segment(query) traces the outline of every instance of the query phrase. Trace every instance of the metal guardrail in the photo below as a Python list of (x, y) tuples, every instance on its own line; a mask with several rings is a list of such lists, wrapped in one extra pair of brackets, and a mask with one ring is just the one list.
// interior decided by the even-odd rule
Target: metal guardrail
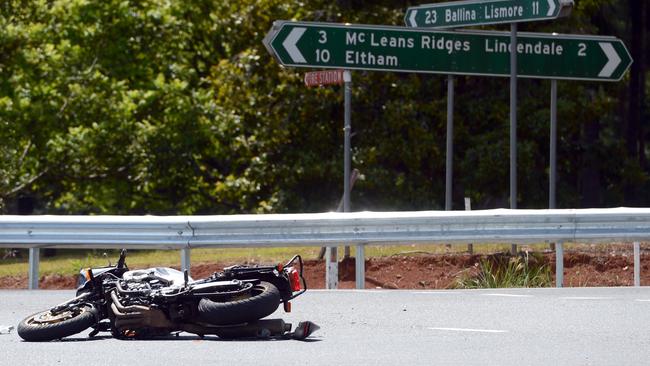
[[(0, 216), (0, 248), (30, 248), (30, 288), (36, 288), (38, 278), (38, 248), (48, 247), (63, 248), (97, 248), (182, 249), (182, 267), (189, 268), (189, 249), (201, 247), (268, 247), (357, 245), (357, 253), (362, 253), (365, 245), (416, 243), (528, 243), (551, 242), (559, 243), (556, 253), (559, 257), (557, 261), (562, 266), (562, 241), (619, 241), (636, 242), (650, 239), (650, 208), (612, 208), (603, 209), (510, 210), (506, 209), (468, 211), (363, 212), (339, 213), (195, 216)], [(362, 254), (356, 257), (357, 287), (363, 288), (364, 259)], [(556, 268), (558, 275), (557, 282), (561, 285), (563, 268)], [(635, 283), (639, 270), (635, 265)]]

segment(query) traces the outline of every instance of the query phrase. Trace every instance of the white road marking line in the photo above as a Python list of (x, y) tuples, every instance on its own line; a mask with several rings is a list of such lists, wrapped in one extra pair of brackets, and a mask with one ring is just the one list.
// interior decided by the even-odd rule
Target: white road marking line
[(534, 297), (533, 295), (519, 294), (513, 294), (495, 293), (492, 293), (488, 294), (482, 294), (482, 296), (486, 296), (505, 297), (518, 297), (527, 298)]
[(558, 299), (575, 300), (606, 300), (615, 299), (612, 297), (561, 297)]
[(635, 299), (635, 301), (642, 302), (650, 302), (650, 299)]
[(385, 294), (391, 292), (396, 292), (396, 290), (380, 289), (338, 289), (334, 290), (324, 289), (311, 289), (308, 291), (312, 292), (335, 293), (360, 293), (381, 294)]
[(462, 328), (458, 328), (436, 327), (430, 327), (427, 329), (434, 330), (450, 331), (467, 332), (471, 332), (492, 333), (506, 333), (509, 331), (505, 330), (481, 329)]

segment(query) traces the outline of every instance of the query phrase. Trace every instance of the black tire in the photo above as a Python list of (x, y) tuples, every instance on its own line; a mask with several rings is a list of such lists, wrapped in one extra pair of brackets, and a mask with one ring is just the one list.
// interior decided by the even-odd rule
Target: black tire
[(97, 312), (95, 308), (88, 306), (82, 306), (71, 311), (63, 313), (58, 316), (51, 316), (50, 311), (43, 311), (29, 316), (22, 321), (18, 326), (17, 331), (20, 337), (27, 341), (48, 341), (63, 338), (81, 332), (95, 324)]
[(239, 324), (257, 320), (265, 317), (273, 313), (278, 307), (281, 301), (281, 297), (279, 291), (273, 284), (262, 281), (251, 289), (251, 297), (243, 299), (226, 302), (216, 302), (206, 298), (201, 299), (198, 306), (198, 320), (202, 322), (214, 325), (226, 325)]

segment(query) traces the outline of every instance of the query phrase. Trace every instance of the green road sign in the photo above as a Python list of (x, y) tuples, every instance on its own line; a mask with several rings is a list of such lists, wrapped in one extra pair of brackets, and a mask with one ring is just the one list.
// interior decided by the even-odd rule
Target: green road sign
[(496, 24), (553, 19), (568, 15), (573, 5), (573, 0), (471, 0), (429, 4), (408, 8), (404, 20), (406, 25), (410, 27), (438, 28)]
[[(403, 72), (498, 76), (510, 76), (509, 52), (510, 32), (476, 31), (462, 31), (448, 32), (402, 27), (306, 22), (276, 21), (264, 40), (265, 46), (280, 64), (287, 66), (313, 68), (335, 68)], [(522, 33), (517, 34), (518, 69), (516, 74), (520, 77), (579, 80), (616, 81), (620, 79), (633, 61), (622, 41), (613, 37), (532, 33)]]

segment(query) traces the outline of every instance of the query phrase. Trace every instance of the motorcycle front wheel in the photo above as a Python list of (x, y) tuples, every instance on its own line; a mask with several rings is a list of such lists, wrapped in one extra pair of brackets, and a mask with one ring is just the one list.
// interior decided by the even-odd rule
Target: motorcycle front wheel
[(81, 332), (95, 324), (97, 311), (96, 309), (90, 306), (84, 305), (67, 310), (57, 314), (52, 314), (50, 310), (37, 313), (29, 316), (22, 321), (18, 326), (17, 331), (20, 337), (27, 341), (48, 341), (63, 338)]
[(272, 314), (278, 307), (281, 301), (281, 297), (279, 291), (273, 284), (262, 281), (251, 289), (249, 296), (244, 298), (231, 301), (221, 302), (216, 302), (206, 298), (201, 299), (198, 305), (198, 320), (202, 322), (214, 325), (229, 325), (245, 323), (258, 320)]

